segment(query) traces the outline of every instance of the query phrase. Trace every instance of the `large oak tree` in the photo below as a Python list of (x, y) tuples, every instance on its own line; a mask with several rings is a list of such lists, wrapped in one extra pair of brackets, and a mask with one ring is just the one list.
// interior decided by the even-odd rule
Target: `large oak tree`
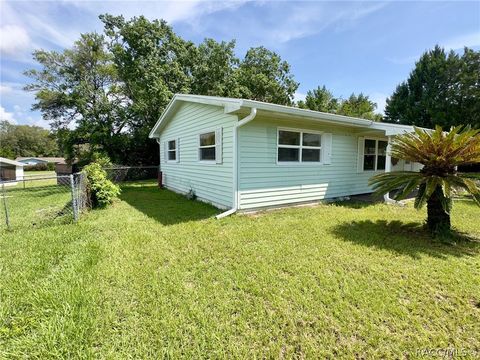
[(235, 56), (235, 42), (218, 42), (209, 38), (197, 46), (183, 39), (163, 20), (149, 20), (142, 16), (126, 20), (121, 16), (101, 15), (106, 34), (84, 34), (72, 47), (61, 52), (38, 50), (33, 55), (41, 68), (26, 71), (33, 81), (26, 89), (36, 92), (36, 102), (32, 108), (40, 110), (59, 135), (62, 143), (70, 157), (76, 156), (75, 148), (86, 141), (93, 151), (104, 151), (116, 162), (127, 164), (158, 163), (158, 149), (156, 143), (148, 138), (148, 133), (175, 93), (188, 93), (218, 96), (240, 97), (288, 105), (292, 104), (294, 94), (298, 86), (291, 73), (289, 64), (277, 54), (263, 47), (251, 48), (241, 61)]

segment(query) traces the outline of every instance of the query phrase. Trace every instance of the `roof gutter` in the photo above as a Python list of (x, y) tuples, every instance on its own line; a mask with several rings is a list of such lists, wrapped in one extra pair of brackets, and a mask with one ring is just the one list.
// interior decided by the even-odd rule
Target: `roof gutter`
[(256, 117), (257, 111), (257, 107), (252, 107), (249, 115), (239, 121), (234, 125), (233, 132), (233, 206), (231, 209), (224, 212), (216, 216), (216, 219), (220, 219), (228, 216), (233, 214), (238, 211), (239, 201), (239, 184), (238, 171), (239, 167), (238, 146), (238, 128), (246, 124), (251, 121)]

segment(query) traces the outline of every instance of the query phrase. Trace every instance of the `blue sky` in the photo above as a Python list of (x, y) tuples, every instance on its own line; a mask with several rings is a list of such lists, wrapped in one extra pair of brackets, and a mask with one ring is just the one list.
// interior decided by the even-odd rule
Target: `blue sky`
[(97, 15), (104, 13), (122, 14), (127, 18), (138, 15), (167, 20), (178, 34), (197, 43), (208, 37), (220, 40), (237, 39), (237, 55), (242, 56), (249, 47), (263, 45), (277, 52), (291, 64), (293, 73), (300, 86), (296, 95), (299, 100), (308, 90), (324, 84), (338, 96), (347, 97), (353, 92), (364, 92), (379, 104), (379, 111), (383, 111), (386, 97), (392, 93), (398, 83), (406, 79), (416, 60), (423, 51), (437, 44), (460, 52), (464, 45), (480, 50), (480, 2), (358, 2), (241, 1), (227, 2), (183, 1), (172, 2), (134, 1), (0, 1), (0, 43), (1, 57), (0, 118), (19, 124), (32, 124), (48, 127), (40, 113), (29, 111), (34, 100), (33, 94), (21, 90), (28, 81), (21, 72), (35, 66), (30, 55), (34, 48), (59, 50), (70, 46), (82, 32), (103, 30)]

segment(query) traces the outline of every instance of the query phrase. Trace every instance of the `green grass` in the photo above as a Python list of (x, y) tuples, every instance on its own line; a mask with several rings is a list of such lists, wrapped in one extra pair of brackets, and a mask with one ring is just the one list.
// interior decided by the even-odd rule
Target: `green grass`
[(55, 224), (61, 224), (72, 222), (73, 218), (71, 201), (72, 199), (71, 189), (67, 178), (63, 184), (57, 184), (57, 179), (54, 172), (44, 172), (44, 174), (24, 182), (20, 181), (15, 185), (6, 186), (4, 190), (0, 189), (0, 232), (6, 229), (5, 212), (5, 204), (7, 207), (10, 229), (16, 230), (28, 227), (38, 228)]
[(235, 216), (219, 220), (212, 219), (217, 209), (144, 184), (124, 187), (121, 199), (110, 208), (90, 212), (77, 224), (68, 224), (0, 233), (0, 358), (256, 358), (418, 358), (417, 349), (454, 347), (478, 352), (480, 345), (480, 244), (472, 238), (480, 238), (479, 211), (470, 201), (455, 201), (452, 221), (457, 230), (465, 234), (453, 245), (430, 240), (419, 227), (426, 214), (407, 207), (346, 203), (287, 209), (246, 216)]
[(43, 171), (24, 171), (24, 175), (27, 177), (33, 177), (50, 176), (55, 176), (56, 174), (56, 172), (52, 170), (47, 170)]

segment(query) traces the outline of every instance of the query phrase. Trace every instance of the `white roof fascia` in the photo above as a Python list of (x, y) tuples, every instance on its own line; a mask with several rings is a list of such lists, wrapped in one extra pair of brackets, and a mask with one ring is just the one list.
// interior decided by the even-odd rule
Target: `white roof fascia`
[(176, 94), (170, 102), (162, 115), (153, 128), (149, 135), (150, 138), (156, 138), (155, 133), (174, 109), (174, 104), (179, 101), (191, 102), (219, 106), (224, 106), (224, 113), (232, 113), (244, 108), (254, 108), (269, 112), (273, 112), (324, 122), (341, 125), (346, 125), (365, 128), (375, 130), (385, 131), (386, 136), (398, 135), (407, 132), (414, 132), (414, 126), (378, 122), (371, 120), (321, 112), (293, 107), (262, 102), (260, 101), (220, 97), (196, 95), (184, 94)]
[(355, 125), (365, 127), (369, 127), (375, 121), (371, 120), (363, 119), (333, 114), (298, 108), (281, 105), (266, 103), (250, 100), (243, 100), (242, 106), (249, 107), (254, 107), (260, 110), (276, 112), (299, 117), (307, 118), (339, 124)]
[(8, 164), (10, 165), (21, 166), (21, 167), (25, 166), (25, 164), (17, 161), (8, 159), (6, 158), (0, 157), (0, 163)]
[(170, 114), (174, 109), (174, 104), (180, 101), (198, 103), (209, 105), (223, 106), (225, 113), (228, 113), (239, 110), (242, 100), (236, 99), (218, 97), (184, 94), (175, 94), (163, 113), (149, 134), (149, 138), (157, 138), (159, 137), (154, 135), (163, 122)]

